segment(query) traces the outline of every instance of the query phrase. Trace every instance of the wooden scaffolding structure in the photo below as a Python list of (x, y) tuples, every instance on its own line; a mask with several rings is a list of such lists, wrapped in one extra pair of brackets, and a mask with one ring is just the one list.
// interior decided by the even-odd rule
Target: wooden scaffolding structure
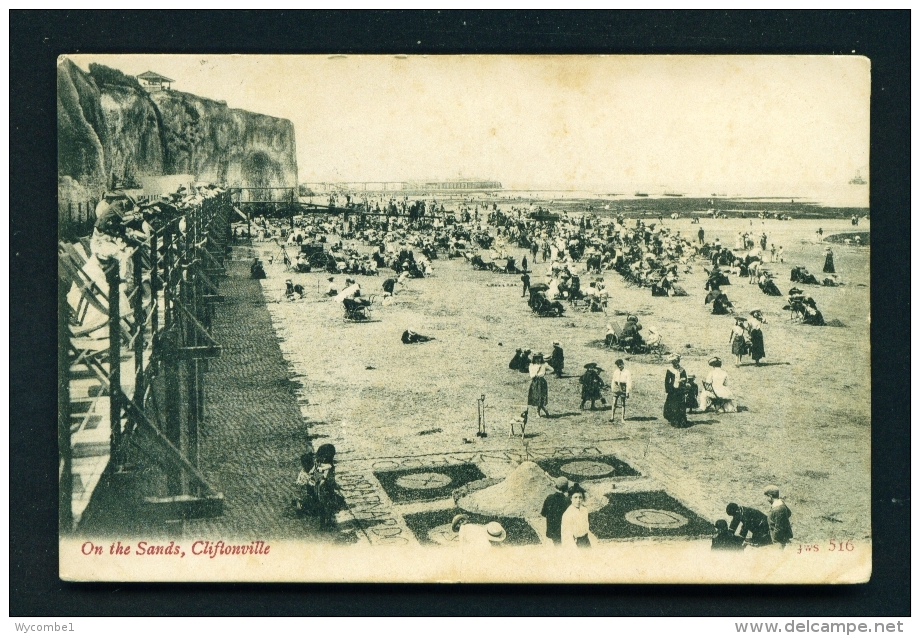
[(198, 469), (199, 426), (205, 416), (205, 373), (209, 359), (220, 355), (221, 347), (210, 334), (214, 304), (223, 301), (218, 289), (230, 238), (231, 201), (226, 191), (208, 198), (154, 228), (145, 242), (119, 258), (99, 260), (91, 252), (91, 240), (59, 244), (59, 441), (60, 525), (62, 533), (74, 532), (104, 472), (118, 473), (127, 469), (129, 445), (135, 447), (166, 472), (166, 493), (144, 500), (164, 519), (177, 520), (223, 514), (223, 497)]

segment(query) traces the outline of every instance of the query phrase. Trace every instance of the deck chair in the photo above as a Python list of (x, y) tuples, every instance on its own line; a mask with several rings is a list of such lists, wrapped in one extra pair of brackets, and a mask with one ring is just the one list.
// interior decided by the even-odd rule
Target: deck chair
[(663, 355), (664, 351), (664, 347), (661, 335), (655, 328), (650, 326), (648, 330), (648, 334), (645, 339), (646, 353), (655, 354), (659, 356)]
[(612, 321), (611, 325), (613, 332), (612, 334), (608, 334), (605, 338), (605, 345), (610, 348), (614, 348), (619, 344), (620, 336), (622, 331), (618, 323)]
[(716, 396), (711, 383), (704, 382), (702, 383), (704, 390), (710, 395), (708, 396), (709, 402), (709, 408), (711, 408), (717, 412), (725, 412), (727, 405), (732, 403), (732, 399), (721, 398)]

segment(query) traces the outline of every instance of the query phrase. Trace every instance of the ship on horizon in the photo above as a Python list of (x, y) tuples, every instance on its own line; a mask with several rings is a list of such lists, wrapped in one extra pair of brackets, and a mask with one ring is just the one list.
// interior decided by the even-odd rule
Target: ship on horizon
[(866, 185), (867, 181), (861, 177), (860, 171), (857, 170), (856, 175), (853, 179), (849, 180), (849, 185)]
[(648, 193), (641, 192), (637, 192), (633, 195), (636, 197), (647, 197), (649, 196)]

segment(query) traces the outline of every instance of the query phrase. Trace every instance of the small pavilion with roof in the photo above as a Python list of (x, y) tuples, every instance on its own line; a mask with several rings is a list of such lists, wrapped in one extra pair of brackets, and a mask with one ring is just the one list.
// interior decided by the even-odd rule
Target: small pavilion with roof
[(151, 71), (148, 71), (137, 76), (137, 78), (141, 83), (142, 87), (149, 91), (166, 90), (171, 90), (171, 84), (174, 80)]

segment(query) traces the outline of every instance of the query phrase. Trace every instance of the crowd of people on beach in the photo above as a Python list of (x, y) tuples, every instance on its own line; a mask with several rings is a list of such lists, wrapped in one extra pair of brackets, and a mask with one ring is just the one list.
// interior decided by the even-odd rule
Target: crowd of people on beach
[[(701, 265), (706, 273), (704, 304), (712, 304), (712, 315), (734, 315), (726, 349), (739, 366), (746, 355), (759, 367), (767, 356), (764, 337), (765, 313), (759, 308), (738, 315), (724, 288), (745, 277), (768, 297), (784, 297), (766, 264), (784, 263), (783, 248), (768, 244), (767, 233), (739, 232), (733, 249), (706, 240), (702, 226), (693, 240), (659, 222), (636, 219), (565, 215), (545, 221), (546, 210), (516, 207), (462, 205), (459, 213), (446, 213), (443, 203), (389, 199), (356, 206), (349, 196), (344, 203), (351, 216), (303, 216), (291, 220), (260, 216), (233, 224), (235, 238), (277, 244), (276, 258), (292, 274), (321, 271), (330, 274), (324, 295), (342, 304), (348, 320), (368, 320), (373, 301), (355, 276), (375, 276), (387, 269), (379, 286), (382, 297), (394, 297), (411, 279), (432, 277), (438, 258), (462, 258), (472, 269), (521, 277), (521, 300), (539, 319), (579, 310), (611, 316), (615, 300), (605, 278), (618, 276), (626, 286), (647, 289), (651, 297), (679, 297), (689, 295), (682, 282)], [(610, 422), (627, 423), (627, 403), (635, 389), (628, 357), (652, 353), (668, 360), (663, 379), (663, 417), (673, 428), (689, 427), (688, 414), (712, 411), (731, 414), (740, 410), (721, 357), (710, 355), (706, 378), (698, 385), (695, 376), (683, 368), (680, 354), (667, 354), (657, 330), (643, 328), (637, 315), (627, 313), (623, 328), (607, 322), (603, 345), (622, 353), (609, 373), (592, 360), (580, 365), (577, 396), (580, 410), (610, 409)], [(131, 253), (157, 228), (176, 219), (178, 232), (184, 233), (184, 211), (226, 191), (211, 185), (179, 190), (168, 197), (140, 203), (121, 191), (106, 192), (96, 209), (97, 221), (90, 241), (94, 255), (102, 262), (118, 261), (123, 281), (131, 284)], [(792, 538), (789, 510), (774, 485), (764, 491), (771, 505), (768, 513), (731, 503), (725, 510), (731, 521), (717, 520), (712, 549), (739, 549), (745, 546), (784, 545)], [(301, 470), (294, 482), (299, 494), (291, 503), (298, 514), (316, 517), (322, 530), (335, 528), (335, 514), (346, 506), (335, 480), (335, 447), (327, 444), (301, 455)], [(584, 488), (561, 477), (541, 511), (547, 522), (546, 536), (556, 544), (578, 547), (597, 545), (589, 525)], [(548, 357), (536, 348), (518, 348), (508, 367), (529, 377), (523, 420), (550, 416), (550, 382), (569, 377), (562, 342), (554, 341)], [(795, 285), (785, 295), (785, 308), (800, 323), (818, 327), (826, 324), (814, 298)], [(838, 286), (833, 250), (826, 247), (822, 281), (800, 266), (792, 268), (791, 281), (796, 285)], [(497, 545), (506, 539), (505, 529), (490, 523), (475, 531), (467, 519), (454, 519), (455, 532)], [(290, 278), (285, 281), (284, 298), (292, 302), (305, 299), (310, 291)], [(403, 344), (422, 344), (434, 339), (406, 328), (400, 337)], [(258, 256), (250, 265), (250, 275), (258, 280), (269, 275)], [(534, 266), (542, 261), (544, 272), (538, 275)]]
[[(692, 425), (687, 414), (706, 412), (733, 413), (743, 409), (733, 392), (721, 358), (711, 351), (705, 379), (700, 382), (682, 366), (682, 356), (669, 353), (655, 327), (644, 329), (636, 315), (627, 313), (622, 328), (609, 319), (616, 305), (606, 278), (617, 275), (627, 287), (646, 289), (652, 297), (687, 297), (686, 279), (700, 267), (706, 272), (704, 302), (714, 315), (733, 315), (725, 353), (739, 366), (747, 356), (759, 367), (767, 357), (764, 331), (767, 320), (759, 307), (740, 314), (725, 292), (735, 278), (757, 286), (766, 297), (784, 297), (768, 264), (785, 262), (783, 247), (771, 244), (766, 233), (740, 232), (731, 250), (717, 238), (708, 242), (701, 226), (692, 238), (653, 220), (561, 214), (552, 219), (547, 211), (527, 207), (463, 204), (458, 212), (447, 212), (435, 201), (391, 201), (371, 202), (345, 217), (304, 216), (292, 222), (260, 218), (249, 222), (258, 228), (256, 240), (277, 240), (279, 245), (320, 245), (326, 257), (320, 268), (331, 274), (375, 275), (381, 270), (392, 270), (393, 275), (384, 274), (380, 289), (384, 298), (398, 293), (410, 279), (434, 276), (433, 262), (442, 258), (461, 258), (474, 270), (518, 277), (522, 284), (520, 297), (538, 318), (557, 316), (576, 310), (602, 314), (608, 318), (603, 346), (623, 353), (609, 373), (592, 360), (580, 365), (577, 396), (581, 410), (610, 409), (611, 422), (627, 423), (627, 403), (634, 389), (627, 356), (650, 354), (669, 363), (663, 374), (663, 419), (678, 429)], [(567, 376), (563, 348), (557, 340), (547, 357), (537, 348), (517, 348), (508, 369), (529, 375), (523, 420), (551, 416), (550, 383)], [(347, 318), (358, 320), (367, 318), (372, 301), (351, 277), (340, 291), (333, 276), (326, 294), (345, 304)], [(807, 325), (825, 325), (815, 300), (798, 287), (792, 287), (784, 298), (793, 318)], [(799, 285), (834, 285), (835, 279), (820, 282), (801, 267), (793, 268), (792, 281)], [(405, 329), (401, 340), (406, 344), (424, 343), (432, 339)], [(286, 264), (294, 272), (310, 271), (307, 259), (299, 255)], [(296, 301), (303, 297), (303, 290), (289, 280), (286, 297)], [(737, 529), (747, 527), (735, 518), (725, 527), (737, 539), (746, 533)], [(835, 276), (833, 254), (828, 247), (824, 273)], [(582, 526), (574, 520), (573, 542), (581, 546), (587, 533), (579, 534)], [(749, 545), (763, 544), (763, 533), (746, 537)], [(719, 524), (716, 543), (731, 544)], [(567, 484), (564, 496), (573, 508), (576, 499)], [(783, 543), (782, 528), (772, 542)], [(467, 524), (460, 519), (457, 531)]]

